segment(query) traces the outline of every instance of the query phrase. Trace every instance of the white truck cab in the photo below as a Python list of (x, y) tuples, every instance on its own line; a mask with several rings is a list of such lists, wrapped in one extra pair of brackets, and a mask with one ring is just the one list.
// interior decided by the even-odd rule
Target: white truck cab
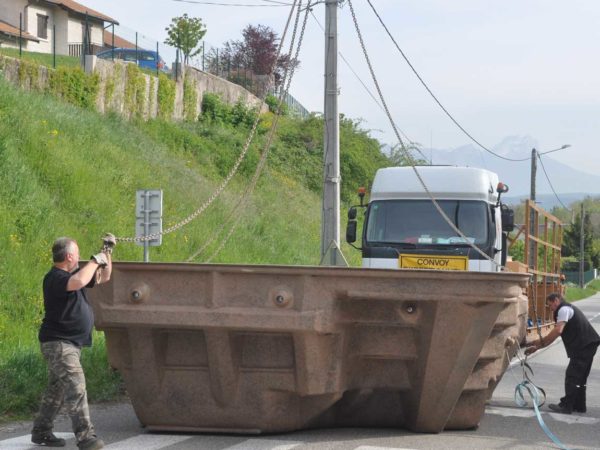
[[(506, 234), (513, 229), (513, 212), (500, 202), (501, 194), (508, 191), (508, 187), (499, 182), (497, 174), (484, 169), (452, 166), (418, 166), (417, 170), (432, 196), (464, 236), (457, 234), (438, 211), (411, 167), (391, 167), (378, 170), (375, 176), (368, 205), (357, 205), (351, 208), (348, 215), (347, 241), (351, 244), (356, 241), (356, 208), (366, 208), (362, 234), (362, 266), (366, 268), (409, 268), (498, 272), (506, 260)], [(495, 263), (474, 250), (471, 244), (475, 245)]]

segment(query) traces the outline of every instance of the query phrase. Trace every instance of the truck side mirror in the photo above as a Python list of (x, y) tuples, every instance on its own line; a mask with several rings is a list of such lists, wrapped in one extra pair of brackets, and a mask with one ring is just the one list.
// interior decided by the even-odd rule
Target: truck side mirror
[(357, 211), (355, 207), (351, 207), (348, 212), (348, 219), (351, 220), (356, 220), (357, 215)]
[(355, 242), (356, 241), (357, 221), (355, 220), (349, 220), (347, 225), (346, 236), (346, 241), (351, 244)]
[(355, 207), (351, 207), (348, 211), (348, 221), (346, 233), (346, 241), (351, 244), (356, 241), (357, 221), (356, 219), (357, 215), (357, 211)]
[(512, 232), (514, 229), (514, 210), (510, 208), (509, 209), (505, 204), (501, 205), (501, 210), (502, 230), (505, 232)]

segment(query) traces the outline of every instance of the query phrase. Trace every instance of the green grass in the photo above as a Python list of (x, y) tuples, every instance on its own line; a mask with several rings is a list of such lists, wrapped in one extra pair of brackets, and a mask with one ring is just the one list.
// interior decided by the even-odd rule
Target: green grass
[[(52, 68), (54, 63), (53, 54), (24, 51), (23, 50), (21, 58), (27, 60), (34, 62), (40, 65)], [(81, 66), (81, 58), (62, 55), (56, 55), (56, 67), (66, 66), (67, 67), (74, 67)], [(15, 58), (19, 58), (19, 50), (12, 48), (0, 48), (0, 54)]]
[[(56, 237), (65, 235), (77, 238), (83, 256), (98, 251), (105, 231), (126, 237), (134, 234), (135, 189), (164, 189), (163, 221), (164, 229), (184, 219), (209, 197), (239, 154), (248, 132), (244, 125), (196, 123), (176, 124), (161, 121), (125, 122), (115, 115), (105, 116), (62, 103), (48, 95), (17, 90), (0, 78), (0, 418), (26, 417), (35, 411), (45, 384), (45, 365), (40, 354), (37, 334), (43, 313), (41, 280), (51, 265), (50, 247)], [(288, 117), (275, 140), (268, 164), (246, 209), (234, 213), (242, 215), (240, 224), (214, 262), (273, 264), (318, 264), (321, 208), (319, 177), (322, 142), (322, 124), (317, 120), (296, 123)], [(219, 230), (224, 232), (195, 262), (205, 261), (217, 248), (229, 228), (225, 223), (254, 171), (271, 116), (267, 116), (261, 124), (261, 130), (247, 158), (223, 195), (198, 218), (176, 232), (164, 236), (162, 247), (151, 247), (150, 260), (168, 262), (185, 261)], [(346, 121), (341, 141), (365, 162), (349, 157), (344, 162), (348, 175), (344, 185), (344, 196), (351, 197), (355, 187), (384, 160), (379, 156), (378, 145)], [(114, 398), (121, 390), (120, 378), (109, 369), (103, 337), (100, 332), (92, 349), (85, 349), (83, 359), (87, 377), (90, 402)], [(142, 260), (142, 247), (120, 242), (114, 254), (116, 260)], [(356, 266), (360, 263), (360, 253), (344, 245), (344, 252)]]
[(584, 288), (580, 288), (574, 285), (567, 286), (566, 293), (566, 299), (571, 302), (587, 298), (595, 294), (600, 291), (600, 279), (596, 279), (587, 284)]

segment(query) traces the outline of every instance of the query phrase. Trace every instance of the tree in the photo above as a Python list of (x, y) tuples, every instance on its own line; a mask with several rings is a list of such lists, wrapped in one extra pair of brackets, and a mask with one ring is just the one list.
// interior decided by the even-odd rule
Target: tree
[[(392, 165), (397, 166), (405, 166), (413, 164), (420, 165), (427, 164), (427, 160), (416, 158), (414, 157), (414, 153), (418, 153), (422, 155), (420, 151), (420, 144), (415, 142), (408, 142), (405, 146), (406, 152), (399, 143), (391, 146), (390, 150), (389, 159)], [(406, 155), (410, 155), (410, 158)]]
[[(566, 227), (563, 234), (562, 255), (580, 257), (581, 222), (581, 213), (578, 213), (570, 226)], [(584, 262), (591, 263), (597, 268), (600, 264), (600, 255), (597, 251), (594, 245), (594, 237), (592, 224), (590, 214), (586, 212), (583, 219)]]
[(206, 33), (207, 31), (203, 23), (201, 18), (195, 18), (189, 17), (186, 13), (182, 16), (173, 18), (171, 24), (165, 29), (168, 33), (168, 37), (165, 41), (165, 44), (173, 46), (179, 49), (184, 54), (184, 63), (187, 64), (190, 57), (197, 55), (201, 51), (201, 47), (196, 48)]
[[(279, 40), (277, 33), (269, 27), (264, 25), (248, 25), (242, 32), (242, 40), (227, 41), (218, 52), (212, 51), (208, 58), (209, 68), (218, 67), (220, 71), (224, 66), (237, 70), (241, 69), (250, 71), (254, 75), (268, 75), (273, 74), (275, 85), (279, 86), (283, 80), (284, 73), (298, 66), (300, 62), (287, 55), (277, 55)], [(218, 61), (215, 59), (218, 53)]]

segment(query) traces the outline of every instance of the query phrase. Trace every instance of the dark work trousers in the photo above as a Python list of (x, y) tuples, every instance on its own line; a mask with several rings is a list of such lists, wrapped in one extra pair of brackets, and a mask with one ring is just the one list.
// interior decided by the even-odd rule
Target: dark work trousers
[(594, 356), (598, 347), (594, 344), (589, 346), (571, 357), (566, 370), (565, 379), (565, 395), (560, 401), (561, 406), (570, 411), (575, 410), (581, 412), (586, 412), (586, 387), (587, 379), (590, 373)]

